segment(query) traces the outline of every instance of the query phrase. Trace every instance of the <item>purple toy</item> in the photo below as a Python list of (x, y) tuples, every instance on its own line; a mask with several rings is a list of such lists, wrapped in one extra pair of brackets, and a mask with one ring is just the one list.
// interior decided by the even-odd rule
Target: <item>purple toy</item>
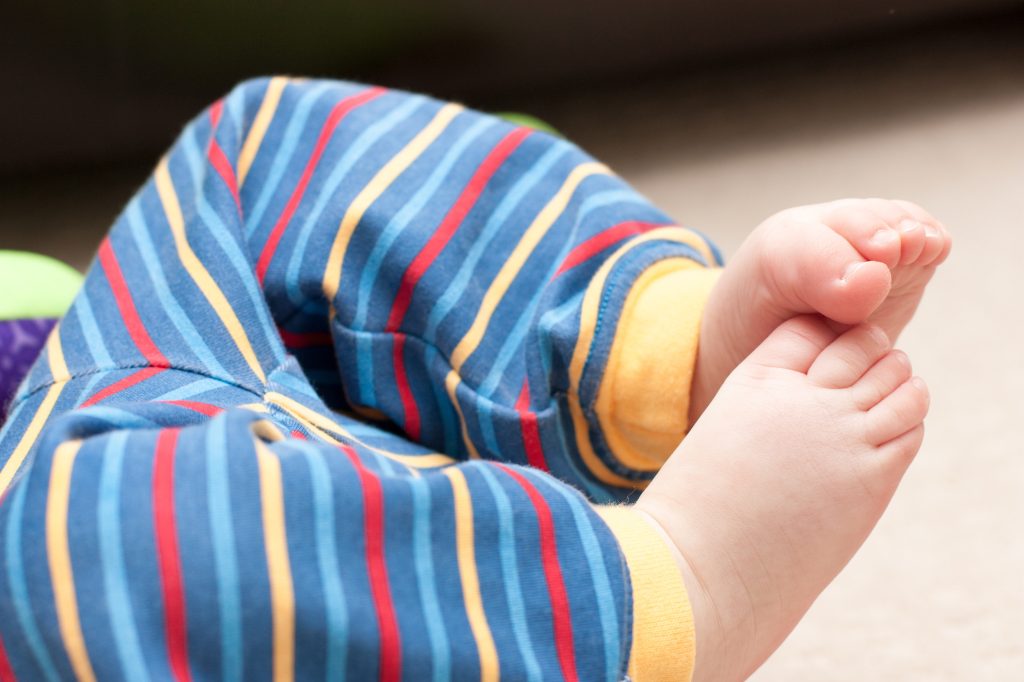
[(5, 419), (7, 409), (19, 385), (38, 356), (50, 332), (56, 323), (56, 319), (20, 319), (22, 320), (0, 321), (0, 424)]

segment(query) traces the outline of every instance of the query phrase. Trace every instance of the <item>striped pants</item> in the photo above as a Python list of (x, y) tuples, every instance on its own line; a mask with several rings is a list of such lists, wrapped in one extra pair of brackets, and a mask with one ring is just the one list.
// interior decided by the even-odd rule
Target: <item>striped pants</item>
[(685, 590), (662, 538), (626, 506), (682, 438), (701, 309), (721, 258), (701, 235), (677, 226), (609, 170), (566, 141), (430, 98), (349, 83), (272, 78), (243, 83), (192, 122), (113, 225), (77, 298), (18, 392), (0, 436), (0, 680), (395, 680), (688, 679), (694, 637)]

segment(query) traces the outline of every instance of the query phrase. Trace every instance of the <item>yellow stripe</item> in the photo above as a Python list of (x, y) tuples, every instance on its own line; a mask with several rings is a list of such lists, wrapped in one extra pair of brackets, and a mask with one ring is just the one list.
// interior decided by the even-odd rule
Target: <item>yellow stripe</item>
[(638, 512), (628, 507), (594, 507), (617, 539), (629, 570), (632, 590), (632, 644), (627, 674), (636, 682), (673, 681), (687, 681), (691, 679), (696, 652), (695, 632), (690, 602), (680, 568), (668, 544), (668, 539)]
[(576, 167), (569, 175), (559, 190), (538, 214), (491, 283), (483, 298), (475, 319), (469, 330), (451, 353), (451, 366), (458, 372), (466, 361), (478, 347), (494, 311), (528, 258), (546, 233), (564, 211), (574, 192), (584, 179), (596, 174), (610, 174), (610, 170), (602, 164), (590, 162)]
[(280, 462), (258, 439), (256, 445), (261, 491), (263, 527), (270, 585), (273, 620), (273, 679), (277, 682), (287, 682), (294, 679), (295, 659), (295, 602), (286, 535), (282, 478)]
[(180, 206), (169, 171), (166, 157), (160, 161), (155, 173), (156, 186), (176, 244), (178, 255), (183, 265), (215, 311), (253, 372), (265, 384), (267, 379), (243, 327), (222, 291), (190, 247), (185, 232), (185, 226)]
[(94, 682), (96, 678), (90, 662), (80, 622), (67, 533), (69, 497), (72, 472), (75, 458), (81, 445), (81, 441), (69, 441), (61, 444), (56, 450), (53, 461), (48, 492), (46, 516), (46, 544), (51, 578), (60, 632), (74, 672), (78, 680), (85, 682)]
[(444, 130), (447, 126), (463, 108), (460, 104), (449, 104), (441, 108), (429, 124), (419, 133), (394, 157), (380, 170), (352, 202), (342, 219), (329, 254), (326, 268), (323, 279), (323, 290), (328, 301), (332, 306), (340, 284), (343, 262), (350, 240), (365, 212), (380, 196), (426, 149)]
[(450, 457), (439, 453), (416, 455), (405, 455), (384, 450), (368, 444), (356, 437), (350, 432), (327, 417), (284, 395), (276, 392), (269, 392), (264, 396), (266, 401), (279, 407), (320, 437), (329, 442), (337, 443), (341, 442), (327, 432), (338, 434), (348, 441), (354, 442), (390, 459), (413, 468), (433, 468), (450, 465), (456, 461)]
[(268, 420), (260, 420), (252, 423), (251, 428), (254, 434), (265, 442), (277, 442), (285, 440), (285, 436), (276, 424)]
[(467, 484), (462, 472), (455, 468), (448, 468), (442, 472), (450, 479), (454, 497), (456, 526), (457, 556), (467, 616), (475, 639), (481, 666), (481, 681), (499, 680), (499, 669), (498, 656), (483, 606), (475, 559), (473, 513), (472, 504)]
[(239, 154), (237, 165), (237, 182), (239, 190), (244, 184), (245, 180), (275, 113), (288, 79), (283, 77), (274, 77), (269, 82), (263, 100)]
[(47, 353), (47, 358), (52, 378), (56, 381), (67, 381), (70, 377), (63, 353), (60, 337), (62, 327), (59, 322), (52, 331), (48, 339), (46, 347)]
[(597, 321), (598, 311), (608, 275), (614, 266), (626, 253), (644, 243), (656, 240), (673, 241), (689, 245), (699, 250), (707, 258), (711, 259), (709, 248), (704, 240), (691, 231), (676, 227), (665, 227), (653, 230), (631, 240), (620, 248), (602, 264), (588, 286), (581, 308), (579, 333), (569, 369), (569, 388), (567, 397), (579, 452), (587, 468), (602, 482), (622, 487), (639, 488), (646, 487), (647, 481), (638, 482), (621, 476), (612, 471), (596, 454), (590, 439), (589, 426), (580, 404), (578, 390), (586, 360), (589, 354)]
[(466, 446), (471, 459), (480, 459), (480, 455), (470, 437), (468, 431), (467, 423), (457, 397), (457, 388), (462, 382), (458, 374), (453, 370), (450, 369), (445, 379), (445, 386), (451, 402), (455, 409), (459, 420), (462, 439)]
[(40, 405), (10, 457), (0, 471), (0, 499), (4, 495), (38, 437), (42, 429), (52, 412), (69, 377), (60, 341), (60, 323), (51, 332), (46, 348), (51, 375), (55, 381), (48, 389)]

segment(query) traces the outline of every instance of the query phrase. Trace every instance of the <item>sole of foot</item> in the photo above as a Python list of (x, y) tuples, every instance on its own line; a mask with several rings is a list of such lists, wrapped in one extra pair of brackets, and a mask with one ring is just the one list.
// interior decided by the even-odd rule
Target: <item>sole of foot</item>
[(876, 325), (859, 325), (839, 334), (818, 316), (800, 316), (783, 323), (732, 372), (703, 416), (637, 502), (637, 509), (649, 515), (666, 533), (675, 547), (693, 605), (698, 655), (694, 680), (744, 680), (779, 646), (821, 592), (856, 552), (880, 517), (921, 445), (929, 397), (924, 382), (913, 376), (906, 354), (892, 350), (888, 334)]

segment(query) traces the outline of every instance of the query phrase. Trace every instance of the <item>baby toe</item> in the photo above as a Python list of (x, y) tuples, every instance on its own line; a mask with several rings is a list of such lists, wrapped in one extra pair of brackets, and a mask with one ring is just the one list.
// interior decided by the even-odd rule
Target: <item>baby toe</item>
[(936, 266), (942, 263), (948, 255), (952, 244), (952, 240), (948, 230), (941, 224), (924, 223), (926, 244), (915, 264), (921, 266)]
[(808, 371), (808, 377), (820, 386), (832, 388), (847, 388), (859, 380), (890, 349), (890, 340), (883, 330), (873, 325), (859, 325), (847, 331), (821, 352)]
[(943, 261), (948, 254), (951, 243), (950, 235), (946, 227), (930, 213), (915, 203), (904, 200), (893, 200), (891, 203), (896, 205), (914, 220), (922, 225), (925, 233), (925, 244), (917, 258), (913, 262), (917, 265), (937, 265)]
[(921, 256), (926, 246), (927, 236), (924, 224), (912, 218), (906, 218), (898, 225), (901, 243), (901, 256), (898, 265), (909, 265), (916, 262)]
[(899, 233), (874, 213), (856, 204), (840, 203), (829, 209), (824, 216), (824, 222), (838, 234), (849, 242), (865, 259), (880, 262), (891, 268), (895, 266), (900, 260), (901, 249)]
[[(895, 472), (897, 476), (901, 476), (921, 447), (925, 432), (925, 425), (921, 423), (908, 431), (880, 446), (877, 453), (879, 462), (883, 467)], [(896, 464), (895, 471), (891, 465)]]
[(865, 414), (866, 424), (866, 438), (871, 444), (880, 445), (886, 443), (906, 433), (921, 424), (926, 416), (929, 404), (929, 395), (927, 387), (923, 380), (918, 377), (913, 377), (902, 384)]

